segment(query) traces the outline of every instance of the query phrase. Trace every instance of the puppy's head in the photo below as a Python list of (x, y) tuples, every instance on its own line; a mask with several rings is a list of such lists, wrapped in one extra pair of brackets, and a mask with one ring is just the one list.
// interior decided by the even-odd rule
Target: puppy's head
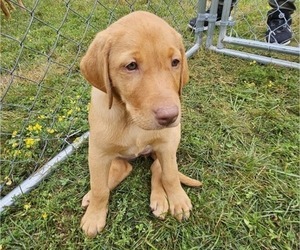
[(130, 14), (122, 18), (97, 35), (89, 47), (87, 53), (83, 58), (80, 65), (81, 71), (87, 80), (95, 87), (108, 94), (108, 107), (112, 107), (113, 97), (123, 103), (129, 115), (131, 121), (143, 129), (151, 130), (177, 126), (180, 121), (180, 95), (183, 87), (188, 81), (188, 67), (181, 36), (163, 20), (153, 14), (146, 12), (138, 11)]

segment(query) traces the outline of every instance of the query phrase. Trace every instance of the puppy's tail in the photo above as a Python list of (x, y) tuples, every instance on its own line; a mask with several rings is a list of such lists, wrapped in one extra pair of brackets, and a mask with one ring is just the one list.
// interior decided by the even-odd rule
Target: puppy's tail
[(191, 178), (187, 176), (180, 172), (178, 172), (179, 174), (179, 178), (181, 183), (187, 186), (194, 187), (198, 187), (202, 186), (202, 182), (199, 181)]

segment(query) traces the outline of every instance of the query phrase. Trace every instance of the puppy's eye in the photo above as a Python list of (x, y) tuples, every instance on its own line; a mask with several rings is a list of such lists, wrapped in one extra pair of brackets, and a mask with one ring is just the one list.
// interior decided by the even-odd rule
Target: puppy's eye
[(177, 65), (181, 62), (177, 59), (173, 59), (175, 60), (172, 60), (172, 67), (174, 67), (179, 66)]
[(129, 64), (125, 66), (128, 71), (133, 71), (138, 69), (138, 66), (136, 62), (133, 62), (129, 63)]

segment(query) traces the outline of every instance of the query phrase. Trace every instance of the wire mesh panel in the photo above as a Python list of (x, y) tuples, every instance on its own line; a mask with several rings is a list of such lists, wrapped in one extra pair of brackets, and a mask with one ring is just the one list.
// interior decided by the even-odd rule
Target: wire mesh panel
[[(290, 46), (298, 47), (300, 43), (299, 24), (299, 11), (291, 10), (294, 8), (288, 3), (293, 1), (283, 1), (255, 0), (253, 1), (239, 0), (232, 12), (232, 15), (236, 24), (229, 29), (228, 36), (260, 41), (265, 42), (282, 44), (285, 45), (289, 43), (289, 39), (284, 38), (277, 41), (277, 40), (272, 39), (272, 32), (268, 32), (268, 30), (273, 30), (273, 32), (282, 31), (289, 26), (293, 29), (293, 36), (290, 42)], [(275, 26), (277, 27), (273, 27), (272, 20), (276, 21)], [(286, 14), (289, 12), (294, 12), (290, 14)], [(288, 10), (284, 8), (291, 8)]]
[(141, 1), (80, 0), (64, 1), (24, 0), (22, 6), (20, 1), (1, 1), (9, 12), (9, 14), (1, 13), (1, 82), (0, 86), (1, 106), (1, 196), (5, 196), (13, 189), (67, 146), (88, 130), (87, 116), (89, 101), (89, 86), (81, 76), (79, 70), (79, 61), (95, 34), (122, 16), (136, 10), (146, 10), (161, 16), (183, 35), (187, 47), (193, 43), (193, 35), (187, 28), (188, 19), (195, 14), (196, 2), (192, 0), (170, 1), (165, 0)]
[[(222, 53), (254, 60), (264, 63), (276, 63), (280, 65), (297, 68), (300, 68), (299, 59), (300, 52), (299, 47), (300, 36), (299, 29), (299, 1), (261, 0), (250, 1), (244, 0), (234, 1), (222, 1), (214, 0), (205, 8), (206, 0), (200, 0), (199, 3), (198, 25), (197, 30), (200, 34), (204, 30), (201, 26), (207, 29), (208, 35), (207, 46), (216, 51)], [(212, 38), (218, 36), (218, 40)], [(218, 30), (214, 29), (219, 26)]]

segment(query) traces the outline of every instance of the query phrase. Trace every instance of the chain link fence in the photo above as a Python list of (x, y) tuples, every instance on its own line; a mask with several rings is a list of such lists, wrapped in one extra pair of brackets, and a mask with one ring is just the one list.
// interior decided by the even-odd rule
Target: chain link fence
[(187, 48), (193, 43), (193, 33), (187, 30), (186, 25), (189, 19), (195, 12), (196, 2), (191, 0), (177, 1), (169, 1), (163, 0), (147, 1), (75, 0), (64, 1), (32, 0), (23, 0), (24, 7), (17, 1), (1, 1), (11, 13), (9, 19), (1, 12), (1, 82), (0, 86), (1, 106), (1, 197), (5, 197), (1, 202), (1, 209), (12, 202), (14, 196), (28, 191), (48, 174), (56, 164), (72, 152), (88, 135), (87, 115), (89, 102), (90, 87), (81, 76), (79, 70), (79, 61), (95, 34), (122, 16), (136, 10), (145, 10), (155, 13), (165, 19), (182, 34), (184, 34)]
[[(224, 44), (229, 38), (236, 37), (263, 42), (266, 25), (267, 0), (250, 1), (240, 0), (232, 12), (233, 20), (229, 19), (229, 8), (224, 8), (224, 14), (219, 31), (219, 38), (215, 27), (217, 6), (217, 1), (213, 0), (210, 14), (205, 12), (209, 5), (206, 0), (179, 0), (175, 1), (165, 0), (105, 0), (60, 0), (56, 1), (40, 0), (26, 0), (22, 2), (15, 0), (1, 1), (1, 5), (5, 4), (10, 13), (10, 19), (1, 12), (1, 81), (0, 85), (1, 107), (1, 175), (0, 179), (1, 195), (1, 208), (12, 203), (13, 197), (29, 190), (47, 175), (59, 161), (63, 160), (88, 137), (88, 128), (87, 117), (90, 87), (81, 76), (79, 70), (79, 61), (95, 34), (122, 16), (136, 10), (147, 10), (163, 18), (182, 34), (187, 48), (192, 48), (186, 52), (189, 57), (198, 50), (205, 37), (207, 47), (223, 53), (230, 51)], [(292, 42), (292, 51), (299, 51), (299, 29), (295, 28), (295, 35)], [(187, 28), (189, 21), (198, 14), (195, 43), (195, 33)], [(204, 32), (203, 26), (205, 21), (210, 22), (208, 31)], [(293, 20), (296, 28), (299, 23), (299, 13)], [(299, 56), (294, 59), (287, 58), (298, 65)], [(247, 58), (251, 59), (249, 52), (245, 52)], [(239, 47), (246, 50), (244, 45)], [(13, 6), (14, 11), (7, 3)], [(268, 57), (273, 58), (273, 54)]]

